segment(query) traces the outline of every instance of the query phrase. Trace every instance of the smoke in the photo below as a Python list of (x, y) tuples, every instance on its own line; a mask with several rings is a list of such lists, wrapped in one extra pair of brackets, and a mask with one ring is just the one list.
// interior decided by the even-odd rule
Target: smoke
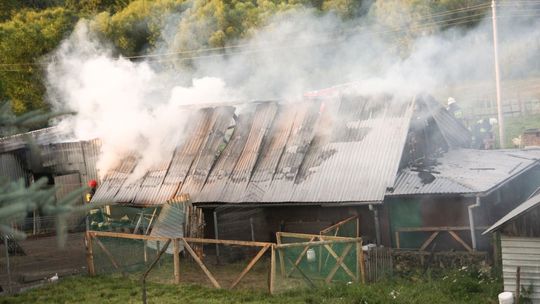
[[(51, 103), (55, 109), (75, 110), (79, 114), (61, 123), (73, 128), (78, 139), (101, 138), (103, 151), (97, 167), (103, 175), (124, 156), (135, 151), (141, 159), (138, 170), (141, 174), (171, 153), (180, 138), (188, 115), (182, 106), (187, 104), (224, 102), (236, 100), (299, 100), (305, 92), (346, 83), (354, 83), (353, 88), (361, 94), (385, 93), (408, 97), (418, 93), (448, 94), (448, 87), (470, 82), (493, 81), (493, 57), (491, 21), (487, 18), (472, 29), (454, 28), (438, 30), (432, 25), (413, 39), (403, 31), (403, 23), (397, 29), (388, 26), (370, 14), (363, 18), (345, 21), (333, 13), (317, 14), (310, 10), (295, 10), (277, 15), (246, 40), (233, 42), (243, 48), (226, 46), (222, 55), (211, 53), (196, 54), (189, 59), (189, 65), (182, 56), (156, 56), (140, 61), (132, 61), (115, 55), (111, 47), (96, 37), (90, 29), (88, 21), (81, 21), (73, 32), (52, 56), (53, 61), (47, 68), (48, 92)], [(517, 22), (503, 11), (500, 23), (500, 49), (503, 77), (512, 77), (530, 75), (531, 70), (538, 71), (540, 28), (538, 20), (531, 18), (522, 18)], [(186, 18), (164, 18), (162, 43), (156, 47), (157, 53), (169, 51), (169, 46), (185, 45), (188, 41), (197, 44), (196, 33), (186, 30)], [(204, 22), (196, 26), (197, 33), (203, 31)]]
[(138, 172), (144, 173), (149, 167), (158, 163), (172, 152), (182, 133), (187, 114), (182, 105), (200, 102), (212, 102), (226, 100), (234, 96), (233, 92), (225, 88), (224, 82), (220, 79), (208, 77), (193, 80), (191, 86), (176, 86), (169, 75), (158, 73), (146, 62), (133, 62), (123, 58), (114, 58), (110, 48), (104, 47), (90, 31), (87, 22), (80, 22), (68, 40), (64, 41), (54, 55), (54, 62), (48, 66), (48, 88), (53, 106), (58, 109), (69, 109), (78, 112), (75, 116), (62, 121), (61, 124), (73, 129), (78, 140), (100, 138), (102, 145), (101, 157), (97, 165), (100, 173), (104, 174), (120, 160), (131, 152), (140, 157)]

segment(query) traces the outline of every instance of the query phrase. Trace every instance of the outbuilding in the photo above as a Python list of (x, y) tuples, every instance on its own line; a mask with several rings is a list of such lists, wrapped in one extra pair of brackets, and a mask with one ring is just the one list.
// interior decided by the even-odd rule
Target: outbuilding
[[(511, 211), (484, 232), (484, 234), (492, 233), (496, 233), (500, 234), (500, 243), (502, 255), (502, 271), (504, 282), (504, 290), (515, 293), (518, 289), (525, 296), (532, 299), (533, 303), (540, 303), (540, 198), (540, 194), (536, 194)], [(519, 283), (522, 288), (517, 288), (518, 280), (518, 267), (519, 269)]]

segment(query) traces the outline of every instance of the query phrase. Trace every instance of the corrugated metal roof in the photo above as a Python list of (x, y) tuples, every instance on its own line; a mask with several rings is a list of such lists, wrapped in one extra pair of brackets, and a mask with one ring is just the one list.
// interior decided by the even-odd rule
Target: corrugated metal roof
[(451, 194), (480, 193), (488, 191), (493, 188), (537, 164), (540, 157), (540, 150), (486, 150), (457, 149), (449, 151), (437, 159), (437, 164), (420, 172), (409, 169), (400, 170), (392, 192), (388, 192), (388, 196), (425, 194)]
[(29, 140), (31, 140), (38, 145), (42, 145), (73, 139), (73, 135), (67, 132), (63, 129), (56, 127), (51, 127), (14, 135), (6, 137), (0, 138), (0, 153), (25, 148), (27, 145)]
[(512, 220), (528, 211), (537, 206), (540, 205), (540, 194), (537, 194), (521, 204), (503, 217), (486, 230), (483, 234), (487, 234), (488, 233), (496, 230), (500, 227), (507, 222)]
[[(340, 98), (292, 103), (262, 102), (245, 104), (236, 108), (229, 106), (201, 109), (197, 110), (186, 134), (178, 145), (164, 177), (165, 164), (155, 172), (151, 170), (143, 181), (123, 185), (125, 179), (134, 168), (123, 163), (122, 175), (115, 170), (109, 173), (94, 197), (94, 201), (132, 203), (142, 205), (161, 203), (183, 193), (189, 194), (193, 202), (226, 202), (230, 203), (257, 202), (379, 202), (383, 200), (387, 188), (392, 186), (397, 172), (414, 108), (413, 100), (394, 99), (390, 96), (383, 95), (372, 97), (344, 96)], [(234, 132), (228, 142), (225, 133), (235, 118)], [(234, 115), (236, 109), (238, 117)]]

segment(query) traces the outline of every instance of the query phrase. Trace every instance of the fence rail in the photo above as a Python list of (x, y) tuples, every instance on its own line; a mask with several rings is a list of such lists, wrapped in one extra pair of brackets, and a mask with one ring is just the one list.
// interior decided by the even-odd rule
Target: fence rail
[[(236, 288), (252, 272), (256, 265), (263, 264), (259, 268), (264, 266), (267, 277), (267, 292), (274, 293), (282, 289), (282, 285), (276, 286), (276, 271), (279, 266), (282, 270), (289, 266), (288, 271), (280, 271), (281, 275), (296, 280), (293, 274), (300, 275), (307, 284), (312, 287), (316, 285), (315, 281), (322, 277), (318, 275), (315, 277), (304, 268), (311, 247), (319, 249), (319, 255), (320, 265), (325, 260), (326, 265), (319, 267), (319, 272), (322, 276), (324, 282), (328, 283), (346, 277), (348, 281), (365, 282), (365, 273), (361, 238), (354, 238), (281, 232), (277, 234), (278, 243), (207, 239), (182, 237), (172, 238), (99, 231), (87, 231), (86, 236), (88, 272), (92, 276), (97, 274), (97, 267), (95, 257), (98, 250), (102, 257), (100, 263), (110, 265), (115, 272), (123, 272), (129, 265), (124, 265), (122, 253), (124, 249), (110, 248), (117, 244), (112, 240), (138, 242), (129, 250), (142, 252), (148, 246), (148, 242), (173, 244), (172, 258), (173, 275), (168, 280), (177, 284), (181, 282), (181, 278), (186, 276), (180, 265), (191, 260), (204, 275), (206, 281), (216, 288)], [(228, 279), (224, 276), (224, 271), (219, 270), (220, 266), (225, 267), (223, 263), (211, 264), (209, 252), (205, 251), (205, 255), (201, 256), (193, 248), (193, 244), (215, 245), (247, 248), (254, 255), (248, 259), (243, 259), (241, 271), (236, 275)], [(157, 244), (156, 257), (152, 265), (157, 264), (162, 254)], [(295, 238), (295, 242), (283, 242), (283, 238)], [(280, 265), (276, 265), (276, 251), (280, 256)], [(263, 261), (263, 257), (269, 255), (266, 265)], [(144, 275), (148, 275), (151, 270), (147, 269)], [(258, 281), (265, 276), (259, 276)], [(285, 265), (285, 258), (289, 264)]]

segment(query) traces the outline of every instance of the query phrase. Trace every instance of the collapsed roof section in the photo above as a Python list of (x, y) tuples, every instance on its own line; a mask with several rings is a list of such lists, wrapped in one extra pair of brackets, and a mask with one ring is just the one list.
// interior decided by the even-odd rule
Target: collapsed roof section
[[(194, 109), (183, 137), (170, 157), (147, 172), (143, 178), (134, 182), (128, 181), (137, 164), (137, 157), (133, 155), (127, 156), (118, 167), (107, 173), (93, 200), (97, 202), (145, 205), (161, 204), (181, 194), (189, 194), (193, 202), (252, 203), (289, 203), (293, 202), (316, 203), (348, 202), (359, 203), (382, 202), (387, 189), (393, 186), (399, 166), (413, 114), (421, 103), (423, 108), (439, 111), (443, 108), (418, 98), (396, 98), (386, 95), (364, 97), (344, 95), (337, 98), (317, 99), (294, 103), (266, 102), (256, 102), (233, 106), (219, 106)], [(447, 127), (453, 123), (446, 122), (438, 128), (450, 136), (459, 134)], [(448, 146), (463, 145), (457, 139), (447, 142)], [(468, 131), (462, 126), (463, 133)]]

